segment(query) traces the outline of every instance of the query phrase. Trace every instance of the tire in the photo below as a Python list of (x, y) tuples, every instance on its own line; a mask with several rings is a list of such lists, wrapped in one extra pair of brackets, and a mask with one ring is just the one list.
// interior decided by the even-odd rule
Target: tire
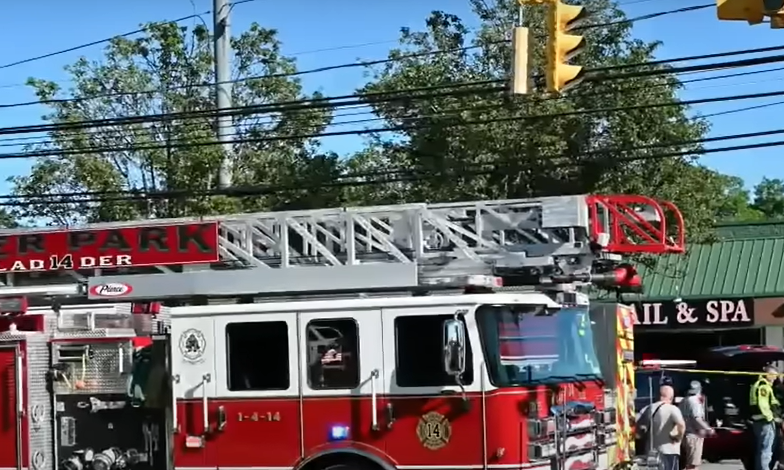
[(382, 470), (377, 466), (371, 463), (360, 460), (352, 459), (348, 461), (330, 465), (324, 467), (322, 470)]

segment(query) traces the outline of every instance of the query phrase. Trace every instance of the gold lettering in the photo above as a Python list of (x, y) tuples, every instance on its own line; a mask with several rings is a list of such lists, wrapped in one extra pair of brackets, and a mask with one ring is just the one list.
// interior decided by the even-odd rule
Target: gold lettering
[(239, 411), (238, 415), (238, 421), (255, 421), (253, 422), (263, 421), (274, 422), (281, 421), (280, 412), (268, 412), (264, 413), (254, 412), (248, 415), (246, 415)]

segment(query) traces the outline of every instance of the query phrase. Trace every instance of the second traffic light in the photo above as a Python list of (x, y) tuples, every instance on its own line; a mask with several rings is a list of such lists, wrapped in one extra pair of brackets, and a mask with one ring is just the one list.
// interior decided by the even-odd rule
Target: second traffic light
[(577, 35), (568, 34), (586, 15), (585, 7), (565, 4), (558, 0), (551, 2), (548, 8), (547, 30), (548, 34), (547, 43), (547, 62), (545, 71), (548, 91), (556, 93), (563, 91), (581, 81), (583, 73), (583, 67), (569, 64), (568, 61), (580, 52), (585, 46), (585, 37)]

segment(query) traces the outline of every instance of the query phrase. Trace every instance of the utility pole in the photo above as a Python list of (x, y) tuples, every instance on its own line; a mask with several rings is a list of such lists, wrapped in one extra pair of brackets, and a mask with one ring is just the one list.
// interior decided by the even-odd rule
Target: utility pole
[(228, 0), (213, 0), (214, 38), (214, 57), (216, 104), (216, 110), (219, 115), (216, 120), (217, 130), (217, 139), (222, 148), (222, 157), (219, 168), (218, 179), (218, 188), (225, 188), (231, 186), (231, 161), (233, 129), (233, 117), (226, 114), (220, 115), (232, 107), (232, 86), (230, 82), (231, 70), (231, 51), (230, 12), (231, 6)]

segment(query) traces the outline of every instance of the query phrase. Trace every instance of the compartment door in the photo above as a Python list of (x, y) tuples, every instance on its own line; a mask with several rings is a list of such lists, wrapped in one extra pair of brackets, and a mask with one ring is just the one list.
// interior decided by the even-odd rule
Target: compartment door
[(2, 410), (0, 414), (0, 468), (21, 470), (23, 466), (22, 458), (23, 454), (22, 423), (24, 412), (23, 379), (23, 368), (21, 350), (18, 342), (0, 344), (0, 406)]
[(173, 418), (173, 426), (175, 433), (174, 445), (175, 463), (176, 467), (204, 467), (209, 460), (211, 423), (208, 411), (209, 402), (215, 395), (215, 375), (216, 347), (213, 321), (212, 317), (175, 318), (171, 323), (171, 361), (174, 398), (177, 402)]

